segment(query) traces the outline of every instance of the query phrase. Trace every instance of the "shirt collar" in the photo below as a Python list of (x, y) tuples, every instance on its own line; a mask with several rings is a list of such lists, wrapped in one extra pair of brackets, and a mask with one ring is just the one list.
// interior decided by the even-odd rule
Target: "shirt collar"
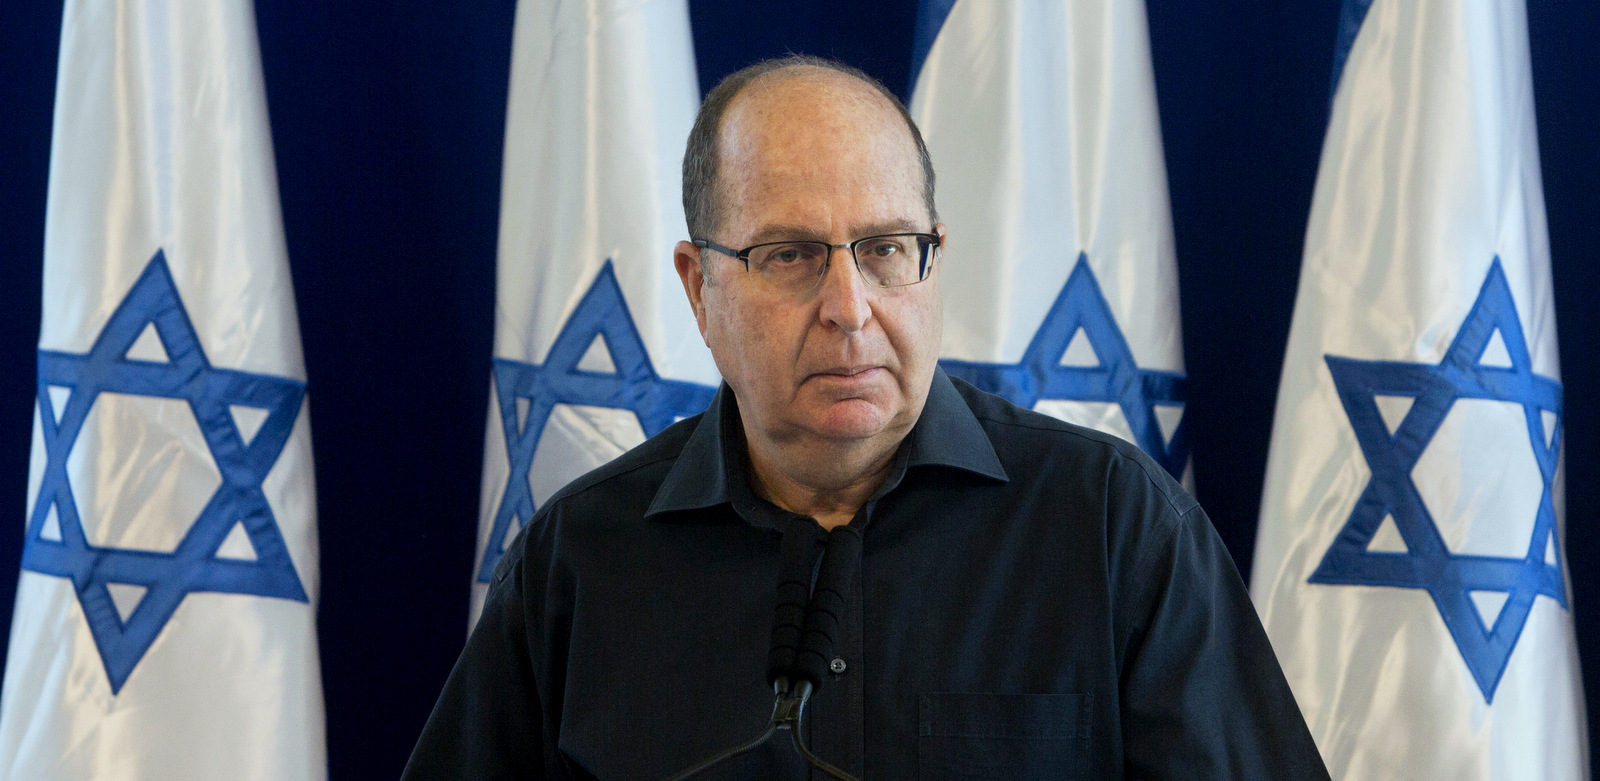
[[(654, 497), (645, 517), (671, 512), (701, 509), (729, 502), (727, 459), (724, 444), (724, 429), (731, 435), (738, 424), (738, 413), (732, 389), (724, 381), (701, 417)], [(734, 448), (732, 455), (737, 456), (738, 451)]]
[(936, 368), (924, 409), (917, 423), (907, 437), (909, 452), (908, 467), (937, 466), (956, 468), (1003, 482), (1009, 480), (987, 434), (956, 387), (941, 368)]
[[(731, 488), (730, 480), (747, 480), (743, 466), (744, 446), (736, 400), (730, 387), (724, 382), (687, 441), (655, 496), (645, 516), (708, 508), (752, 494), (747, 484)], [(907, 469), (924, 466), (954, 467), (1002, 482), (1009, 480), (985, 431), (942, 368), (936, 368), (922, 414), (902, 445)]]

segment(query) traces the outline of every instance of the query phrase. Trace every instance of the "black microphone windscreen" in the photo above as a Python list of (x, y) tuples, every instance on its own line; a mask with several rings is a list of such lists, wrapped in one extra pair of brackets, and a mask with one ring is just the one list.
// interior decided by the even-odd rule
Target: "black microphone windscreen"
[(779, 579), (767, 679), (769, 686), (779, 678), (789, 676), (794, 665), (803, 629), (811, 588), (811, 581), (819, 545), (820, 528), (808, 518), (795, 518), (784, 535), (780, 547)]
[(799, 678), (809, 681), (815, 687), (819, 687), (826, 678), (838, 627), (843, 618), (847, 595), (852, 591), (854, 579), (859, 567), (863, 541), (855, 528), (842, 526), (831, 530), (808, 607), (805, 626), (795, 658), (794, 669)]

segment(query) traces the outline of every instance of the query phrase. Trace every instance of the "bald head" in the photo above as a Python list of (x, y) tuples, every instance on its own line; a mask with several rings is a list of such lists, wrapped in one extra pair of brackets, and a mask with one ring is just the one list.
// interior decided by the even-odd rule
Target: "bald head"
[[(834, 61), (800, 55), (763, 61), (728, 76), (706, 96), (689, 138), (683, 166), (683, 200), (690, 236), (697, 238), (713, 237), (725, 219), (742, 166), (769, 145), (780, 144), (793, 151), (805, 151), (808, 140), (853, 139), (851, 144), (832, 143), (832, 152), (882, 151), (885, 144), (893, 145), (906, 162), (905, 169), (924, 201), (929, 223), (937, 222), (932, 164), (919, 131), (901, 102), (878, 81), (858, 70)], [(823, 146), (810, 143), (809, 148), (821, 151)]]

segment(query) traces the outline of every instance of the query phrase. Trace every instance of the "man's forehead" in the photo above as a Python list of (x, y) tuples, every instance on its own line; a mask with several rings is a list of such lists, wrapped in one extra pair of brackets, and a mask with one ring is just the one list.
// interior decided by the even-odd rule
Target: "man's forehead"
[(724, 157), (742, 157), (765, 152), (774, 147), (832, 147), (835, 154), (871, 153), (876, 145), (888, 144), (890, 151), (904, 151), (914, 163), (917, 153), (909, 131), (895, 106), (872, 86), (848, 74), (813, 66), (796, 66), (760, 76), (742, 89), (726, 110), (720, 131)]
[[(772, 210), (807, 224), (823, 216), (829, 223), (882, 222), (917, 216), (921, 209), (921, 168), (915, 144), (898, 110), (873, 87), (847, 75), (820, 68), (800, 67), (791, 70), (806, 72), (769, 74), (747, 86), (730, 106), (721, 129), (722, 178), (727, 205), (735, 211), (765, 212), (746, 215), (763, 222), (778, 217)], [(796, 214), (793, 209), (826, 208), (830, 196), (851, 192), (866, 213), (818, 215)]]

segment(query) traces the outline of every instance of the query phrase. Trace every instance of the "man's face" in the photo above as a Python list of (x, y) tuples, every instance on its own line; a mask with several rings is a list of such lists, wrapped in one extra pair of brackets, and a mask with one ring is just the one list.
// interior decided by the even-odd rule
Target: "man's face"
[[(919, 416), (934, 372), (942, 324), (937, 262), (928, 280), (903, 287), (877, 288), (863, 279), (848, 250), (838, 248), (815, 291), (783, 294), (755, 285), (741, 260), (709, 252), (703, 279), (691, 245), (679, 244), (677, 263), (695, 309), (699, 328), (723, 376), (735, 392), (747, 432), (781, 444), (806, 440), (898, 442)], [(921, 170), (911, 136), (899, 114), (870, 88), (839, 74), (823, 72), (774, 79), (749, 85), (731, 104), (721, 124), (719, 184), (724, 216), (712, 241), (734, 248), (790, 239), (846, 243), (866, 236), (899, 232), (934, 232), (923, 200)]]

